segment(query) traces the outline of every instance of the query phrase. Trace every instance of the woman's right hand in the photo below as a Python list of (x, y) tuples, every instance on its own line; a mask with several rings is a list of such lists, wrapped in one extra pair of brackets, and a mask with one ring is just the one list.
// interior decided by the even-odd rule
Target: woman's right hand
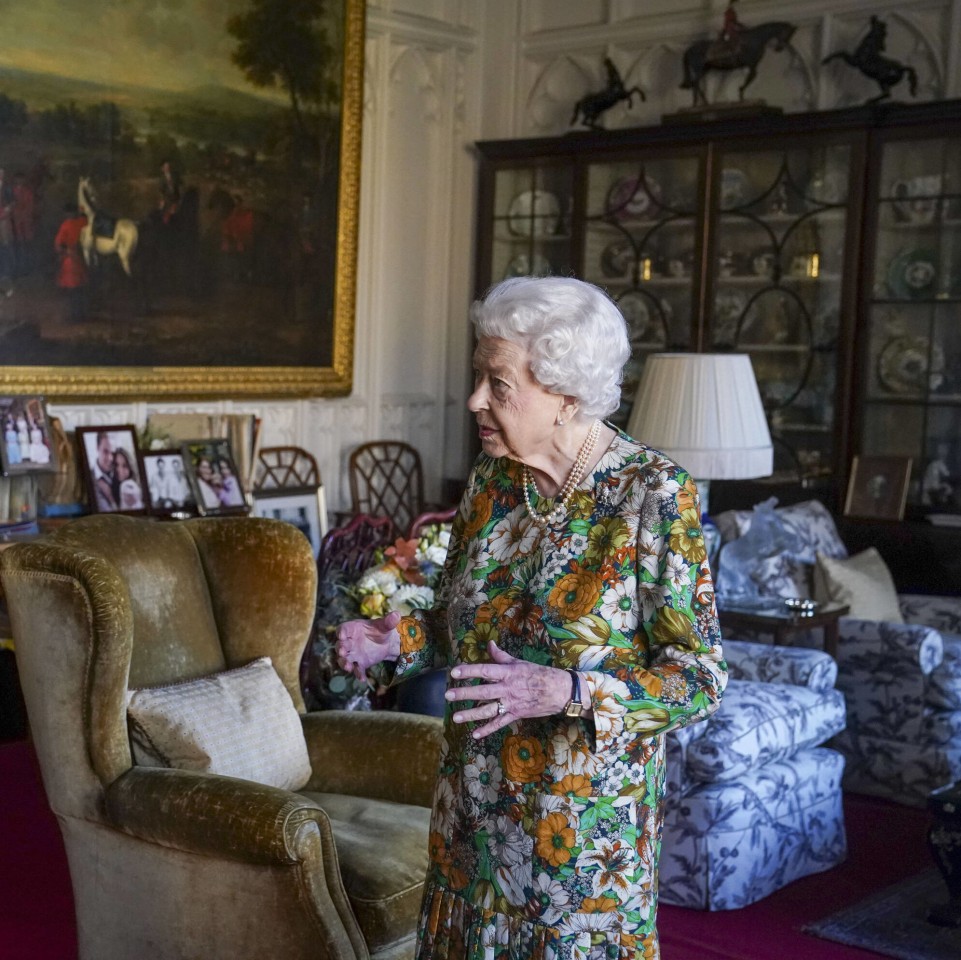
[(372, 620), (360, 619), (344, 622), (338, 627), (336, 648), (338, 661), (342, 669), (352, 673), (360, 680), (364, 680), (369, 667), (388, 659), (396, 659), (400, 652), (400, 638), (397, 627), (402, 615), (395, 611), (384, 617)]

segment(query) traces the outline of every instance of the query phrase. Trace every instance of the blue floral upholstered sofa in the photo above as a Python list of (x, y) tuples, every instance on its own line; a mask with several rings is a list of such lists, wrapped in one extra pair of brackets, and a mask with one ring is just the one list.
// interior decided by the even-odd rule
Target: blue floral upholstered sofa
[(751, 511), (730, 511), (715, 518), (721, 535), (720, 558), (716, 565), (718, 601), (721, 609), (728, 598), (753, 594), (765, 597), (809, 597), (850, 602), (852, 615), (840, 620), (837, 683), (847, 702), (847, 727), (831, 744), (846, 757), (844, 789), (889, 798), (908, 805), (923, 806), (932, 790), (961, 779), (961, 596), (898, 595), (881, 558), (871, 550), (850, 558), (829, 511), (817, 500), (774, 509), (773, 504), (760, 504)]
[(729, 639), (724, 646), (731, 677), (720, 708), (708, 721), (678, 730), (667, 737), (667, 788), (660, 875), (661, 902), (702, 909), (719, 910), (741, 908), (762, 898), (795, 879), (836, 866), (847, 856), (840, 786), (845, 759), (837, 752), (822, 745), (845, 728), (844, 696), (834, 687), (838, 668), (832, 657), (814, 649), (779, 647)]

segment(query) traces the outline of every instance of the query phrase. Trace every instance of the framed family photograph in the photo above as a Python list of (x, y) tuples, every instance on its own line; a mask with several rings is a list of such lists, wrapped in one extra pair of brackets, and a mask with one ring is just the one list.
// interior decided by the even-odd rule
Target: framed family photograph
[(146, 450), (142, 454), (149, 497), (149, 512), (155, 516), (176, 518), (195, 515), (198, 511), (197, 504), (184, 464), (183, 453), (177, 449)]
[(254, 496), (253, 514), (256, 516), (281, 520), (292, 524), (302, 531), (311, 544), (315, 558), (319, 554), (320, 543), (328, 528), (325, 499), (323, 485), (298, 488), (280, 488), (255, 491)]
[(854, 456), (844, 508), (844, 516), (862, 518), (899, 520), (903, 518), (907, 497), (912, 465), (911, 457), (889, 456)]
[(291, 3), (286, 0), (183, 0), (154, 9), (142, 4), (77, 5), (55, 0), (5, 0), (0, 165), (0, 298), (5, 325), (0, 390), (66, 399), (328, 395), (349, 393), (352, 377), (365, 10), (364, 0)]
[(2, 424), (3, 442), (0, 448), (0, 463), (4, 476), (41, 472), (54, 474), (58, 469), (56, 447), (43, 398), (39, 396), (0, 396), (0, 424)]
[(136, 428), (132, 425), (111, 425), (92, 427), (77, 427), (76, 433), (83, 466), (83, 473), (91, 511), (103, 513), (145, 514), (147, 510), (144, 467), (138, 450)]
[(246, 514), (249, 509), (229, 441), (222, 439), (206, 439), (185, 442), (182, 447), (183, 463), (198, 511), (204, 516), (236, 514)]

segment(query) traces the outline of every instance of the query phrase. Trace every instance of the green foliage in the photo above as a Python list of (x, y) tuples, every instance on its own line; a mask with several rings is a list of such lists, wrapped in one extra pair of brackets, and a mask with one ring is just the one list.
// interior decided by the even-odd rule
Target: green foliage
[(0, 129), (11, 132), (19, 132), (26, 125), (28, 118), (28, 113), (26, 105), (23, 101), (13, 99), (4, 94), (0, 93)]

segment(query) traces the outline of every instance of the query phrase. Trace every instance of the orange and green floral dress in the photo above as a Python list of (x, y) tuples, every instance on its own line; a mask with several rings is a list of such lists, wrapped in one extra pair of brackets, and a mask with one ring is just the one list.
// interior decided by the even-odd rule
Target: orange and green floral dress
[(526, 514), (519, 463), (481, 456), (476, 463), (454, 526), (437, 607), (401, 620), (402, 645), (394, 680), (401, 680), (436, 663), (482, 662), (491, 639), (513, 657), (583, 673), (591, 696), (592, 718), (553, 717), (520, 721), (478, 742), (471, 739), (472, 724), (454, 725), (448, 705), (439, 778), (434, 799), (430, 839), (430, 867), (416, 955), (422, 960), (650, 960), (659, 956), (655, 919), (664, 771), (663, 733), (707, 716), (717, 708), (726, 679), (713, 594), (693, 480), (671, 460), (619, 433), (592, 473), (579, 485), (566, 519), (541, 530)]

